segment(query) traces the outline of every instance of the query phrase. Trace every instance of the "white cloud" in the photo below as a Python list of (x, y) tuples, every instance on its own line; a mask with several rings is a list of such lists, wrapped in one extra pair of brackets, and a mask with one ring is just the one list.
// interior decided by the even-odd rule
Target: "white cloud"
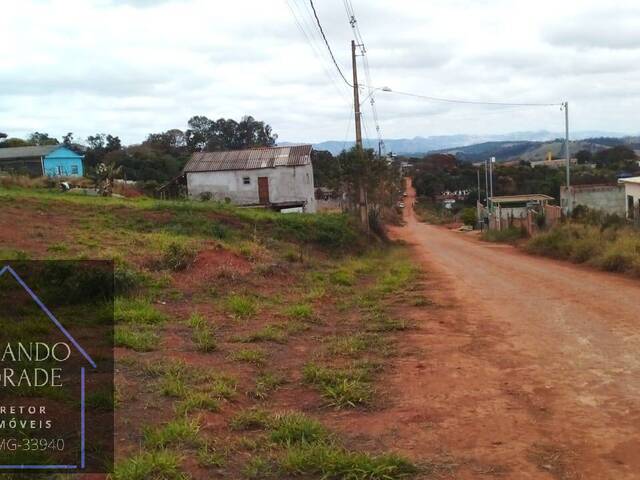
[[(271, 124), (283, 141), (345, 139), (351, 116), (350, 90), (339, 77), (314, 26), (307, 0), (288, 0), (311, 42), (300, 32), (286, 1), (240, 0), (232, 3), (204, 0), (25, 0), (1, 7), (0, 26), (0, 130), (18, 136), (37, 130), (59, 136), (71, 130), (80, 138), (101, 131), (117, 134), (126, 142), (141, 141), (148, 133), (176, 127), (184, 128), (191, 115), (201, 114), (216, 118), (250, 114)], [(404, 91), (457, 98), (535, 102), (572, 102), (572, 125), (579, 130), (637, 131), (640, 106), (640, 11), (635, 0), (612, 0), (607, 6), (596, 0), (539, 1), (509, 0), (352, 0), (368, 50), (373, 84)], [(561, 128), (563, 116), (555, 109), (501, 109), (434, 103), (379, 92), (377, 102), (383, 135), (393, 137), (455, 133), (482, 133)], [(350, 42), (353, 35), (341, 0), (315, 0), (316, 7), (341, 68), (350, 80)], [(374, 132), (369, 108), (364, 107), (369, 133)], [(360, 69), (361, 83), (367, 78)]]

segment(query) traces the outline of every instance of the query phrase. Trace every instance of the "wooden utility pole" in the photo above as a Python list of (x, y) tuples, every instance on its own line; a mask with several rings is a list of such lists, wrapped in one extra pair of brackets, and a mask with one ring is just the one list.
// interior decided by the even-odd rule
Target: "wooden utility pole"
[[(353, 39), (351, 43), (352, 57), (353, 83), (354, 99), (355, 124), (356, 142), (356, 155), (361, 156), (363, 155), (363, 147), (361, 127), (361, 116), (357, 73), (356, 52), (356, 44)], [(358, 179), (358, 189), (360, 221), (364, 229), (369, 233), (369, 227), (368, 208), (365, 188), (362, 177)]]

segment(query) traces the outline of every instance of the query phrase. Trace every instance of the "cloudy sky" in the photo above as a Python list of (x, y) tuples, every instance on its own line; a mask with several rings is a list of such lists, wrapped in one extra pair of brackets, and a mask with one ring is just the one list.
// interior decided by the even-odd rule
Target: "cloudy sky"
[[(148, 133), (185, 127), (189, 117), (198, 114), (214, 118), (250, 115), (270, 123), (282, 141), (342, 140), (352, 137), (350, 92), (337, 73), (313, 23), (307, 0), (237, 0), (230, 2), (207, 0), (3, 0), (0, 10), (0, 130), (16, 137), (42, 130), (58, 137), (71, 130), (78, 139), (101, 131), (118, 135), (127, 143), (140, 142)], [(640, 133), (640, 3), (636, 0), (429, 0), (351, 0), (368, 52), (372, 85), (433, 96), (486, 101), (570, 103), (572, 129)], [(376, 102), (383, 137), (392, 138), (461, 133), (481, 134), (544, 129), (561, 132), (564, 118), (558, 107), (518, 108), (481, 107), (432, 102), (379, 91)], [(352, 35), (343, 0), (314, 0), (328, 39), (345, 74), (350, 75), (350, 42)], [(363, 113), (368, 133), (374, 137), (374, 124), (368, 103)]]

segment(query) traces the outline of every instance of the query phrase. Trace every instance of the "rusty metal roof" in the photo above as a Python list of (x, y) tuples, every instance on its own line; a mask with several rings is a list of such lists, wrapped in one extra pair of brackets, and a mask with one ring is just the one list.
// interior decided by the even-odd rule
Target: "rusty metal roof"
[(300, 166), (309, 165), (312, 146), (308, 145), (273, 147), (264, 147), (253, 149), (213, 152), (195, 152), (182, 170), (185, 173), (236, 170), (261, 169), (266, 168)]

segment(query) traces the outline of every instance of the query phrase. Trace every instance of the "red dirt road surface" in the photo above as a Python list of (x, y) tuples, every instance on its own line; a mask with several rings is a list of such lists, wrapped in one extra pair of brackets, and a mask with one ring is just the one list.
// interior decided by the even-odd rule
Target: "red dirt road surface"
[(526, 254), (513, 248), (481, 242), (472, 235), (416, 222), (412, 211), (413, 193), (409, 188), (405, 227), (395, 229), (392, 234), (412, 244), (426, 271), (425, 292), (436, 304), (422, 308), (424, 314), (412, 317), (417, 327), (408, 337), (407, 352), (417, 349), (421, 354), (404, 355), (385, 386), (399, 398), (386, 414), (396, 426), (393, 435), (399, 440), (397, 447), (418, 456), (434, 458), (434, 472), (451, 478), (568, 479), (640, 479), (640, 282)]

